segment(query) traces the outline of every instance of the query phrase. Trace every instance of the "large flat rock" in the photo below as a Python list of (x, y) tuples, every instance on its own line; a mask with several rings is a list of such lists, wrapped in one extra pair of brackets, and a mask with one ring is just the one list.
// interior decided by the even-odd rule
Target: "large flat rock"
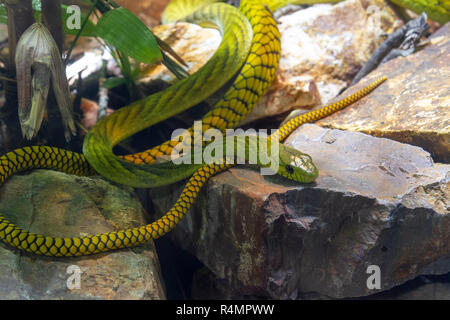
[[(430, 37), (428, 45), (422, 50), (415, 54), (405, 57), (400, 57), (390, 61), (378, 68), (370, 74), (370, 80), (383, 75), (388, 76), (388, 81), (371, 93), (373, 97), (317, 122), (317, 124), (325, 127), (362, 132), (380, 137), (384, 137), (419, 146), (431, 153), (435, 161), (449, 163), (450, 159), (450, 29), (449, 22)], [(348, 94), (343, 92), (343, 96)]]
[(263, 118), (279, 115), (295, 109), (303, 108), (307, 110), (321, 103), (327, 103), (349, 84), (355, 75), (377, 46), (383, 42), (383, 34), (391, 32), (402, 25), (401, 21), (386, 1), (378, 0), (348, 0), (333, 4), (318, 4), (278, 18), (278, 25), (281, 36), (281, 58), (275, 81), (243, 123), (248, 123)]
[[(366, 296), (391, 288), (423, 274), (442, 274), (450, 271), (450, 165), (434, 163), (429, 153), (418, 147), (360, 133), (329, 129), (310, 124), (301, 127), (288, 138), (287, 143), (311, 155), (321, 174), (313, 185), (300, 185), (277, 176), (261, 176), (258, 170), (236, 167), (211, 178), (192, 211), (171, 234), (179, 245), (194, 254), (217, 279), (218, 283), (197, 285), (203, 287), (221, 286), (223, 298), (233, 297), (298, 298), (313, 295), (336, 298)], [(157, 210), (162, 213), (173, 204), (180, 191), (180, 185), (152, 190), (151, 194)], [(367, 268), (373, 264), (380, 268), (381, 289), (369, 289)]]
[[(141, 247), (77, 258), (52, 258), (33, 255), (16, 250), (0, 242), (0, 299), (165, 299), (165, 294), (158, 259), (153, 242)], [(107, 232), (130, 227), (135, 227), (146, 223), (140, 203), (130, 188), (120, 187), (97, 177), (78, 177), (47, 170), (35, 170), (29, 174), (12, 176), (0, 189), (0, 212), (9, 220), (30, 231), (47, 235), (68, 237)], [(80, 270), (80, 288), (73, 287), (74, 281), (73, 276)]]

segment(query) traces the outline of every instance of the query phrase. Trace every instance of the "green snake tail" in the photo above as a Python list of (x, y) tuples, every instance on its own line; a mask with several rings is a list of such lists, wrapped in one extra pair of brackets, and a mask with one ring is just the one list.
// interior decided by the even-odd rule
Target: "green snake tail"
[[(0, 215), (0, 239), (13, 247), (40, 255), (66, 257), (87, 255), (135, 246), (160, 237), (172, 230), (181, 219), (187, 214), (198, 195), (202, 187), (210, 177), (229, 168), (232, 164), (212, 164), (201, 168), (192, 175), (185, 186), (180, 196), (174, 205), (163, 217), (152, 223), (144, 226), (96, 235), (70, 238), (51, 237), (29, 232), (10, 222)], [(39, 168), (52, 169), (71, 174), (82, 175), (90, 175), (96, 173), (82, 154), (76, 153), (58, 148), (43, 146), (33, 146), (14, 150), (0, 157), (0, 179), (1, 183), (17, 172)], [(387, 78), (384, 77), (373, 82), (367, 87), (345, 99), (317, 110), (303, 114), (289, 121), (279, 129), (280, 135), (275, 137), (281, 141), (286, 135), (303, 123), (313, 121), (326, 116), (339, 110), (361, 98), (374, 89)]]
[(378, 79), (377, 79), (371, 83), (366, 87), (347, 97), (335, 103), (330, 104), (322, 107), (318, 109), (301, 115), (287, 121), (278, 131), (273, 134), (272, 139), (277, 140), (281, 142), (297, 128), (301, 125), (305, 123), (311, 123), (323, 118), (333, 113), (343, 109), (361, 99), (372, 91), (388, 78), (384, 76)]
[[(211, 175), (226, 169), (229, 166), (222, 164), (218, 164), (200, 168), (189, 180), (176, 203), (162, 218), (148, 225), (91, 236), (76, 237), (70, 238), (51, 237), (29, 232), (10, 222), (0, 215), (0, 239), (11, 246), (29, 252), (40, 255), (60, 257), (65, 257), (89, 255), (128, 247), (132, 247), (160, 237), (173, 229), (183, 216), (187, 213), (194, 202), (201, 188)], [(53, 169), (67, 173), (85, 176), (94, 173), (83, 155), (62, 149), (44, 146), (35, 146), (13, 150), (0, 158), (0, 175), (2, 183), (13, 174), (21, 171), (39, 168)]]
[[(224, 169), (225, 165), (217, 165), (210, 168), (203, 168), (195, 173), (186, 185), (180, 197), (172, 209), (162, 218), (145, 226), (90, 236), (67, 238), (51, 237), (29, 232), (8, 221), (0, 215), (0, 239), (4, 242), (19, 249), (39, 255), (65, 257), (89, 255), (117, 249), (135, 246), (160, 237), (171, 230), (188, 211), (195, 199), (200, 189), (207, 180), (215, 171)], [(57, 148), (42, 146), (34, 146), (15, 150), (6, 154), (0, 158), (1, 181), (17, 172), (37, 168), (54, 169), (68, 173), (80, 175), (88, 175), (92, 173), (92, 169), (87, 162), (82, 154), (72, 152)]]

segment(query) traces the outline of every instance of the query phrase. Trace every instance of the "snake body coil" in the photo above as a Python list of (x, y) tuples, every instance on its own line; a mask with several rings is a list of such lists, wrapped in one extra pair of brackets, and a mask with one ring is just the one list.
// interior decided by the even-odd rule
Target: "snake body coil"
[[(192, 167), (196, 170), (180, 170), (180, 174), (169, 175), (157, 164), (150, 165), (158, 155), (169, 154), (179, 141), (171, 141), (142, 153), (121, 158), (114, 155), (112, 149), (115, 144), (129, 136), (151, 125), (169, 117), (207, 98), (205, 86), (215, 92), (234, 75), (238, 74), (232, 85), (221, 100), (204, 117), (205, 128), (216, 128), (222, 131), (235, 126), (251, 109), (273, 80), (280, 55), (280, 47), (278, 30), (269, 10), (259, 0), (243, 0), (240, 9), (250, 22), (234, 8), (223, 4), (212, 4), (196, 11), (187, 19), (203, 23), (213, 23), (222, 30), (223, 41), (213, 58), (197, 73), (165, 90), (117, 111), (99, 122), (86, 136), (83, 154), (46, 146), (36, 146), (17, 149), (0, 157), (0, 175), (2, 183), (16, 172), (38, 168), (53, 169), (76, 175), (90, 175), (97, 172), (114, 181), (139, 187), (145, 187), (166, 184), (190, 176), (180, 196), (174, 205), (163, 217), (148, 225), (96, 235), (70, 238), (51, 237), (28, 232), (0, 216), (0, 239), (11, 246), (37, 254), (51, 256), (81, 256), (139, 245), (149, 240), (158, 238), (173, 229), (192, 206), (201, 188), (211, 176), (234, 165), (226, 160), (207, 165)], [(296, 128), (306, 122), (313, 122), (347, 106), (367, 94), (386, 79), (381, 78), (355, 94), (339, 102), (299, 116), (289, 121), (270, 137), (270, 143), (279, 143)], [(289, 147), (280, 145), (280, 167), (277, 173), (287, 178), (302, 182), (311, 182), (317, 177), (317, 171), (309, 156)], [(197, 6), (201, 0), (190, 0)], [(272, 3), (268, 8), (273, 9), (277, 6)], [(228, 76), (222, 76), (225, 69)]]

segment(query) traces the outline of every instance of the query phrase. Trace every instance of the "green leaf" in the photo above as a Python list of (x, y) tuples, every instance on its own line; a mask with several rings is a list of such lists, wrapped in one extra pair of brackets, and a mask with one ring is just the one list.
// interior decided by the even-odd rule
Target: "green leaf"
[(108, 88), (106, 89), (111, 89), (115, 87), (119, 86), (126, 83), (127, 80), (125, 78), (121, 77), (113, 77), (108, 79), (103, 82), (103, 87)]
[(33, 10), (37, 11), (41, 11), (42, 10), (41, 7), (41, 0), (32, 0), (32, 4)]
[(125, 8), (118, 8), (105, 13), (100, 19), (96, 26), (97, 35), (106, 41), (106, 42), (130, 57), (141, 62), (148, 63), (155, 63), (162, 60), (162, 55), (158, 45), (152, 33), (138, 18)]
[(5, 24), (7, 23), (7, 15), (6, 8), (2, 3), (0, 6), (0, 23)]

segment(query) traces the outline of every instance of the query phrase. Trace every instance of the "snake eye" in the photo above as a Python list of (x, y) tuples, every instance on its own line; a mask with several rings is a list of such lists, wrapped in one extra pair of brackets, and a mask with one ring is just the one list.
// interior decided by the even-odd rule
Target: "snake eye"
[(292, 166), (290, 165), (286, 165), (285, 167), (286, 171), (290, 174), (293, 174), (294, 172), (294, 170)]

